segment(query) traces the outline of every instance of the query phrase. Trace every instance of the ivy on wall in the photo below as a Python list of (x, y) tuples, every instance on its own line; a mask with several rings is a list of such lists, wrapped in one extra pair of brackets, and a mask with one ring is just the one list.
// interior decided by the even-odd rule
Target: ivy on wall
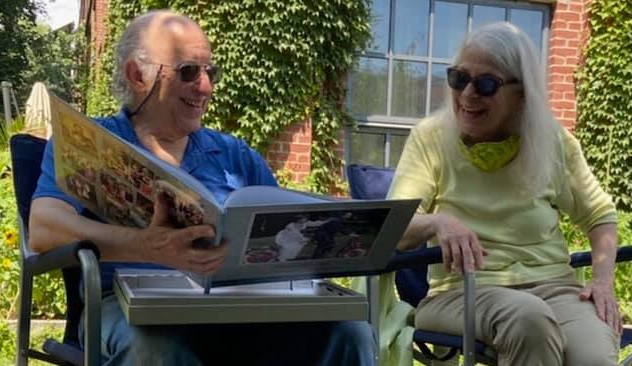
[(364, 49), (370, 37), (370, 0), (235, 0), (229, 1), (207, 0), (111, 0), (107, 27), (108, 31), (103, 55), (93, 73), (94, 83), (89, 93), (88, 114), (100, 115), (114, 112), (118, 107), (109, 92), (113, 62), (113, 46), (126, 24), (136, 15), (148, 9), (170, 8), (197, 21), (209, 36), (214, 52), (214, 61), (223, 68), (222, 80), (215, 88), (213, 100), (202, 122), (207, 126), (232, 133), (246, 140), (260, 151), (290, 124), (312, 119), (313, 139), (311, 157), (312, 170), (309, 181), (314, 191), (330, 191), (335, 185), (342, 161), (333, 147), (339, 142), (342, 127), (352, 119), (344, 112), (344, 78), (356, 59), (358, 50)]
[(632, 211), (632, 45), (632, 8), (628, 2), (617, 0), (592, 1), (589, 11), (590, 35), (584, 54), (586, 62), (577, 72), (577, 98), (578, 120), (576, 134), (584, 146), (586, 157), (599, 179), (616, 201), (618, 208), (627, 211)]

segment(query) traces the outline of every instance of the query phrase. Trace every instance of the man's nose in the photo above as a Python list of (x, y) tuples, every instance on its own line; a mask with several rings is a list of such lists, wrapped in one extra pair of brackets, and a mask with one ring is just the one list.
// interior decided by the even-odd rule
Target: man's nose
[(214, 84), (210, 78), (208, 74), (208, 73), (203, 70), (202, 70), (199, 77), (196, 81), (196, 86), (200, 92), (207, 94), (209, 94), (213, 91), (214, 87)]

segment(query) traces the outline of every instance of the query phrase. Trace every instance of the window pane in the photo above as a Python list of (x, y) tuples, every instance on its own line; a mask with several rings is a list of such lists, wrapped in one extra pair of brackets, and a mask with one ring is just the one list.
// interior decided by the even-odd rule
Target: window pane
[(378, 52), (387, 53), (388, 45), (390, 22), (390, 0), (373, 0), (371, 19), (372, 37), (368, 50)]
[(425, 115), (425, 111), (427, 70), (427, 65), (424, 63), (401, 61), (394, 61), (393, 70), (393, 90), (391, 115), (402, 117), (420, 117)]
[(511, 9), (511, 22), (523, 30), (532, 40), (537, 48), (538, 49), (542, 49), (542, 35), (543, 13), (540, 11), (517, 9)]
[(390, 146), (389, 167), (396, 167), (398, 163), (401, 156), (406, 139), (408, 135), (391, 135)]
[(394, 31), (394, 45), (393, 50), (395, 54), (403, 54), (421, 56), (427, 56), (428, 40), (429, 6), (429, 0), (397, 0), (395, 4)]
[(348, 101), (349, 110), (353, 113), (367, 116), (375, 114), (386, 115), (387, 91), (387, 61), (382, 59), (360, 58), (357, 69), (350, 73), (348, 81), (349, 84)]
[(443, 58), (452, 58), (463, 39), (467, 31), (467, 25), (468, 5), (459, 3), (449, 3), (437, 1), (435, 7), (435, 26), (433, 36), (433, 56)]
[(363, 164), (377, 166), (384, 166), (384, 140), (385, 136), (383, 134), (352, 132), (350, 137), (351, 142), (350, 163)]
[(473, 10), (472, 29), (475, 29), (483, 25), (499, 21), (503, 21), (506, 19), (505, 8), (486, 6), (474, 5)]
[(432, 112), (436, 110), (442, 106), (444, 101), (444, 97), (446, 90), (447, 86), (446, 75), (446, 70), (449, 65), (443, 64), (433, 64), (432, 67), (431, 94), (431, 100), (430, 111)]

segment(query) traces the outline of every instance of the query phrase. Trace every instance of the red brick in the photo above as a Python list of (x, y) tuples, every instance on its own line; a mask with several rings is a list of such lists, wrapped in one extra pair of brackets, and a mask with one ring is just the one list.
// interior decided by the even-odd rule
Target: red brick
[(563, 47), (567, 47), (568, 41), (567, 39), (560, 37), (555, 37), (557, 38), (552, 38), (549, 43), (551, 49), (552, 48)]
[(576, 67), (573, 65), (563, 64), (565, 65), (551, 65), (549, 68), (549, 73), (552, 74), (565, 74), (563, 75), (571, 74), (574, 72)]
[(554, 103), (553, 102), (554, 107), (558, 109), (570, 109), (574, 110), (575, 108), (575, 102), (573, 101), (558, 101)]
[(556, 54), (555, 53), (555, 49), (554, 49), (550, 51), (550, 54), (548, 58), (549, 65), (560, 64), (562, 64), (562, 66), (565, 62), (565, 58)]
[(554, 51), (556, 55), (564, 57), (572, 56), (577, 57), (579, 50), (576, 46), (572, 48), (556, 48)]
[(294, 138), (293, 142), (296, 143), (310, 146), (312, 141), (312, 136), (310, 135), (295, 135)]
[(551, 36), (555, 38), (557, 37), (565, 39), (574, 40), (580, 39), (580, 34), (578, 33), (580, 32), (561, 29), (552, 29), (551, 32)]
[(563, 73), (551, 73), (549, 76), (549, 82), (556, 83), (560, 82), (564, 82), (565, 80), (566, 75)]
[(571, 21), (566, 23), (566, 29), (573, 31), (578, 31), (582, 30), (583, 26), (583, 23), (579, 21), (575, 22), (576, 21)]
[(580, 14), (581, 9), (578, 11), (560, 11), (555, 14), (556, 20), (557, 20), (561, 23), (568, 25), (570, 21), (571, 22), (579, 22), (581, 19), (581, 12)]
[(548, 94), (549, 96), (549, 100), (551, 101), (560, 100), (564, 99), (564, 93), (560, 91), (554, 90), (550, 90)]

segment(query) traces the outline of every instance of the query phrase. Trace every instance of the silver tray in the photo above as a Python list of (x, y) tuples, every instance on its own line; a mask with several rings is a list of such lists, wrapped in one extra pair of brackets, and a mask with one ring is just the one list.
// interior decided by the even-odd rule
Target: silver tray
[(209, 295), (204, 295), (202, 287), (182, 273), (174, 270), (117, 270), (114, 283), (114, 289), (124, 313), (129, 323), (137, 325), (223, 323), (249, 323), (315, 321), (368, 320), (368, 303), (365, 296), (349, 289), (341, 287), (326, 280), (312, 280), (290, 281), (212, 288)]

